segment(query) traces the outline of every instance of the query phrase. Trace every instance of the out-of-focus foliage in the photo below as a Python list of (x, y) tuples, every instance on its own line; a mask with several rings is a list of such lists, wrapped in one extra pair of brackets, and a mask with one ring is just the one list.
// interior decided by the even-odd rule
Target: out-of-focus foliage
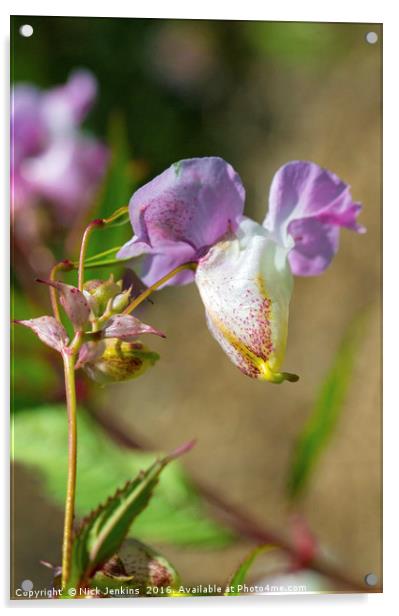
[(287, 65), (321, 69), (329, 62), (336, 59), (337, 53), (342, 54), (347, 50), (350, 42), (346, 37), (339, 41), (335, 30), (324, 23), (286, 22), (279, 23), (273, 22), (249, 22), (244, 29), (248, 43), (259, 55), (270, 56)]
[[(128, 205), (136, 180), (136, 175), (133, 161), (131, 160), (127, 138), (127, 131), (124, 119), (120, 114), (116, 113), (110, 117), (108, 136), (108, 144), (111, 150), (111, 159), (107, 176), (94, 209), (90, 212), (91, 218), (106, 218), (110, 216), (119, 208)], [(89, 245), (88, 257), (93, 256), (109, 248), (120, 246), (129, 238), (130, 229), (129, 225), (118, 223), (93, 233)], [(102, 278), (109, 274), (109, 270), (101, 268), (95, 271), (95, 277)], [(112, 270), (116, 278), (120, 276), (121, 267), (114, 266)]]
[(234, 596), (241, 594), (240, 586), (246, 583), (248, 573), (253, 563), (257, 557), (267, 551), (274, 549), (273, 546), (267, 545), (263, 545), (257, 547), (249, 553), (249, 554), (239, 566), (231, 578), (228, 584), (228, 589), (225, 594)]
[[(120, 110), (126, 119), (127, 138), (139, 159), (147, 161), (151, 177), (179, 158), (217, 154), (235, 164), (238, 154), (230, 135), (232, 129), (240, 134), (240, 126), (233, 123), (238, 114), (252, 113), (260, 123), (262, 139), (267, 139), (273, 117), (272, 110), (262, 101), (261, 116), (254, 100), (247, 100), (249, 63), (265, 62), (262, 72), (272, 69), (275, 64), (292, 65), (299, 68), (320, 71), (339, 54), (345, 53), (356, 40), (358, 33), (354, 24), (290, 23), (183, 20), (75, 18), (71, 17), (36, 17), (16, 17), (12, 20), (13, 54), (12, 78), (17, 81), (32, 81), (46, 87), (63, 79), (71, 67), (85, 66), (97, 76), (99, 84), (98, 100), (87, 121), (88, 128), (105, 139), (110, 110)], [(35, 34), (26, 40), (17, 33), (22, 23), (31, 23)]]
[[(208, 516), (195, 490), (189, 481), (181, 465), (177, 462), (165, 469), (150, 506), (136, 521), (132, 530), (132, 536), (151, 542), (171, 542), (182, 545), (214, 546), (227, 544), (233, 536)], [(79, 452), (76, 509), (80, 517), (84, 515), (112, 493), (122, 484), (148, 465), (154, 460), (154, 454), (121, 449), (109, 440), (89, 416), (81, 409), (78, 416)], [(61, 506), (64, 504), (67, 466), (67, 422), (64, 407), (55, 405), (21, 411), (14, 417), (13, 432), (13, 449), (14, 459), (39, 471), (44, 483), (45, 490), (49, 497)]]
[(305, 487), (315, 464), (321, 453), (331, 437), (338, 420), (344, 404), (346, 394), (351, 381), (353, 367), (361, 334), (364, 330), (364, 315), (359, 315), (350, 325), (342, 340), (331, 367), (322, 384), (313, 408), (302, 432), (299, 436), (296, 444), (287, 483), (288, 496), (292, 499), (298, 497)]
[[(11, 330), (11, 337), (13, 352), (11, 364), (11, 384), (12, 406), (13, 410), (27, 406), (33, 406), (37, 404), (43, 404), (43, 400), (49, 399), (57, 393), (60, 382), (54, 369), (54, 361), (55, 353), (37, 341), (36, 337), (28, 330), (14, 325)], [(36, 317), (40, 315), (40, 310), (17, 290), (15, 288), (12, 292), (11, 308), (12, 318), (21, 319)]]

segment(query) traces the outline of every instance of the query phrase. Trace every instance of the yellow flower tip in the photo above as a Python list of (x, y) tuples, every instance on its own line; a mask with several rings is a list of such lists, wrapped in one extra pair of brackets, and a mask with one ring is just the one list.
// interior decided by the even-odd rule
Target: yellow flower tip
[(285, 381), (292, 382), (296, 382), (299, 380), (299, 376), (295, 374), (291, 373), (283, 372), (277, 372), (273, 371), (267, 363), (261, 363), (260, 368), (259, 379), (265, 381), (272, 382), (270, 383), (280, 384)]

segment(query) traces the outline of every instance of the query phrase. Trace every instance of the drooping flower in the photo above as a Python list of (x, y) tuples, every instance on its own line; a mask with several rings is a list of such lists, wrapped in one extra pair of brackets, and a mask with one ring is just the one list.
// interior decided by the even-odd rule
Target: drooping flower
[(355, 222), (361, 206), (352, 200), (348, 186), (332, 173), (311, 162), (295, 161), (283, 166), (274, 177), (270, 193), (269, 212), (262, 226), (243, 216), (244, 189), (237, 173), (219, 157), (180, 161), (134, 194), (130, 203), (130, 216), (135, 235), (117, 255), (124, 258), (144, 255), (141, 273), (146, 284), (152, 284), (181, 263), (197, 261), (197, 272), (188, 271), (174, 277), (168, 283), (179, 284), (195, 280), (205, 307), (209, 330), (233, 362), (248, 376), (277, 383), (297, 380), (297, 376), (281, 371), (287, 337), (289, 305), (292, 288), (292, 275), (315, 275), (324, 271), (337, 251), (340, 226), (360, 232), (365, 230)]
[(11, 158), (12, 198), (14, 211), (44, 201), (53, 205), (56, 209), (59, 219), (64, 222), (79, 209), (88, 205), (105, 171), (108, 155), (105, 146), (95, 139), (84, 134), (81, 130), (80, 125), (95, 100), (97, 85), (94, 76), (87, 71), (81, 70), (73, 72), (65, 85), (45, 91), (41, 91), (33, 86), (19, 83), (13, 87), (11, 98), (11, 138), (12, 154)]

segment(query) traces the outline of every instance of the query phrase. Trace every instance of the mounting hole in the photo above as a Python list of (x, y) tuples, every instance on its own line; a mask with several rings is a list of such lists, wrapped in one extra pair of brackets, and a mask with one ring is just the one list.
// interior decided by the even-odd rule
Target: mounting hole
[(29, 24), (23, 24), (19, 29), (19, 31), (20, 35), (26, 38), (30, 37), (32, 36), (34, 31), (32, 26)]
[(21, 586), (22, 590), (26, 591), (27, 592), (31, 591), (33, 589), (34, 585), (32, 581), (28, 579), (27, 579), (23, 581), (22, 580)]
[(373, 587), (377, 585), (378, 579), (377, 575), (374, 573), (368, 573), (365, 577), (365, 582), (368, 586)]
[(368, 44), (373, 44), (377, 43), (378, 39), (378, 34), (375, 32), (371, 31), (367, 33), (365, 37)]

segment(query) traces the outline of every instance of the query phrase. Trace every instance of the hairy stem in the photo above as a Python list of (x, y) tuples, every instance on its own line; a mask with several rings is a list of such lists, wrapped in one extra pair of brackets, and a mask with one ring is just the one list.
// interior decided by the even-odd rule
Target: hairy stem
[(194, 271), (197, 266), (197, 262), (189, 262), (175, 268), (152, 285), (132, 301), (123, 312), (125, 314), (129, 314), (150, 295), (161, 286), (180, 272), (188, 269)]
[(71, 557), (73, 537), (73, 529), (75, 502), (76, 482), (77, 454), (77, 438), (76, 405), (75, 370), (75, 354), (65, 351), (63, 354), (68, 424), (68, 471), (65, 511), (62, 556), (62, 588), (65, 588), (70, 575), (71, 565)]

